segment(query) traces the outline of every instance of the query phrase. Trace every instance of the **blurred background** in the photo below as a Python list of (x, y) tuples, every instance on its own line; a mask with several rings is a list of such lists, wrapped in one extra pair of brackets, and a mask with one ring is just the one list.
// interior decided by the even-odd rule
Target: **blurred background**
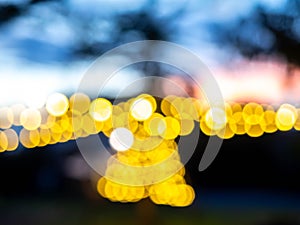
[[(214, 0), (210, 1), (130, 0), (95, 1), (89, 0), (0, 0), (0, 107), (20, 103), (25, 104), (29, 107), (41, 107), (52, 92), (61, 92), (69, 96), (75, 92), (84, 73), (93, 61), (107, 51), (122, 44), (140, 40), (161, 40), (173, 42), (187, 48), (199, 56), (212, 72), (226, 100), (243, 102), (254, 101), (263, 104), (273, 104), (290, 103), (298, 107), (300, 94), (300, 0), (278, 0), (228, 1)], [(198, 172), (198, 165), (208, 138), (202, 134), (196, 151), (187, 165), (187, 182), (193, 186), (196, 192), (196, 200), (192, 206), (185, 208), (174, 208), (154, 205), (148, 199), (134, 204), (111, 203), (97, 194), (95, 184), (98, 177), (88, 166), (81, 156), (74, 141), (33, 149), (19, 147), (16, 151), (1, 153), (0, 158), (1, 184), (0, 189), (0, 225), (35, 224), (135, 224), (196, 224), (295, 225), (300, 224), (300, 139), (297, 131), (279, 132), (258, 137), (238, 136), (224, 141), (220, 152), (213, 164), (203, 172)], [(190, 90), (193, 84), (175, 68), (155, 63), (145, 62), (119, 71), (116, 79), (108, 83), (104, 92), (106, 98), (113, 100), (119, 89), (138, 78), (146, 76), (165, 76)], [(133, 96), (143, 90), (131, 90), (124, 98)], [(197, 92), (190, 93), (197, 98)]]

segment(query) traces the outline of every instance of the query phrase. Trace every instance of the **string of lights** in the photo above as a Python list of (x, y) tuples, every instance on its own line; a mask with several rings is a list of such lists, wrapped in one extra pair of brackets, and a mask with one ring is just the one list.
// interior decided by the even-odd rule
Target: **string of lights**
[[(142, 94), (134, 98), (115, 104), (104, 98), (99, 98), (92, 100), (86, 95), (82, 93), (75, 93), (69, 98), (60, 93), (54, 93), (48, 99), (43, 108), (27, 108), (21, 104), (0, 108), (0, 152), (16, 150), (20, 144), (26, 148), (34, 148), (64, 142), (102, 133), (109, 138), (110, 147), (116, 152), (107, 162), (106, 174), (98, 182), (97, 189), (100, 195), (113, 201), (124, 202), (135, 202), (148, 197), (156, 204), (164, 204), (174, 206), (188, 206), (193, 202), (195, 195), (193, 188), (187, 184), (184, 177), (185, 169), (178, 152), (177, 137), (189, 135), (198, 126), (204, 135), (210, 136), (215, 135), (227, 140), (237, 135), (248, 135), (252, 137), (258, 137), (266, 133), (272, 133), (278, 131), (300, 130), (300, 110), (291, 104), (283, 104), (276, 108), (270, 105), (263, 105), (253, 102), (242, 104), (235, 102), (226, 102), (223, 107), (211, 106), (205, 101), (189, 97), (168, 96), (162, 99), (157, 99), (148, 94)], [(128, 185), (128, 180), (131, 184), (134, 179), (139, 180), (136, 186)], [(16, 131), (15, 127), (21, 127), (20, 132)], [(154, 183), (150, 181), (162, 180)]]

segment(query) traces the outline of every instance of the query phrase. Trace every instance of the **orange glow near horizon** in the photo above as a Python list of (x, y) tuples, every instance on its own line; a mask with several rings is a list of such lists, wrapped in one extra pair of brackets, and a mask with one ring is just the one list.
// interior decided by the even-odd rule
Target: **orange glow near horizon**
[[(215, 68), (211, 69), (212, 73), (215, 78), (226, 101), (247, 102), (254, 101), (260, 103), (280, 104), (285, 102), (296, 103), (300, 100), (300, 69), (295, 69), (288, 77), (286, 64), (275, 62), (251, 61), (245, 61), (230, 67), (232, 68)], [(200, 98), (202, 94), (196, 91), (195, 95)]]
[(284, 101), (285, 91), (283, 86), (285, 77), (286, 69), (285, 65), (283, 65), (267, 62), (258, 62), (243, 62), (239, 64), (233, 69), (229, 69), (217, 70), (215, 76), (219, 85), (225, 100), (236, 101), (243, 101), (247, 102), (251, 101), (277, 103)]

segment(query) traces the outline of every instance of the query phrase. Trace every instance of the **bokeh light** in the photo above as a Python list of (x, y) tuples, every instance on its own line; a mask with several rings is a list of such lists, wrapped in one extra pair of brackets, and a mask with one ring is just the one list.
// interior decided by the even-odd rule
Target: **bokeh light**
[(93, 100), (90, 106), (89, 111), (90, 114), (94, 120), (102, 122), (103, 121), (108, 120), (112, 113), (112, 103), (107, 100), (103, 98), (99, 98), (94, 100)]
[(131, 148), (132, 145), (134, 140), (133, 135), (131, 131), (125, 128), (120, 127), (113, 130), (110, 136), (109, 141), (111, 147), (117, 151), (125, 151)]
[(83, 93), (76, 93), (72, 95), (69, 100), (70, 109), (73, 111), (76, 111), (82, 114), (83, 114), (89, 111), (91, 101), (88, 95), (87, 95)]
[(61, 116), (64, 114), (65, 114), (69, 107), (69, 103), (68, 98), (64, 95), (60, 93), (54, 93), (48, 97), (46, 104), (46, 108), (49, 114), (55, 116)]
[[(19, 143), (26, 148), (32, 148), (67, 142), (78, 138), (82, 138), (102, 132), (108, 139), (111, 148), (115, 150), (115, 154), (108, 160), (105, 176), (99, 179), (97, 189), (100, 195), (113, 201), (124, 202), (136, 202), (144, 198), (150, 198), (154, 203), (179, 207), (186, 207), (194, 201), (195, 193), (192, 187), (187, 184), (184, 178), (185, 169), (182, 163), (177, 144), (175, 140), (179, 137), (191, 134), (198, 123), (203, 134), (209, 136), (216, 135), (220, 138), (229, 139), (237, 135), (247, 135), (251, 137), (259, 137), (266, 133), (273, 133), (278, 130), (285, 131), (293, 129), (300, 130), (299, 109), (289, 104), (283, 104), (278, 107), (266, 104), (229, 102), (225, 104), (225, 110), (218, 107), (211, 107), (204, 101), (176, 96), (165, 96), (158, 108), (156, 98), (145, 93), (114, 105), (105, 98), (98, 98), (91, 101), (87, 95), (80, 93), (73, 94), (70, 98), (70, 108), (68, 98), (64, 94), (55, 93), (48, 98), (46, 106), (39, 109), (31, 108), (26, 108), (22, 105), (16, 104), (10, 107), (2, 107), (0, 111), (2, 120), (0, 134), (0, 152), (17, 150)], [(23, 126), (18, 134), (11, 126)]]
[(13, 123), (14, 118), (13, 111), (8, 107), (3, 107), (1, 108), (0, 109), (0, 130), (1, 128), (3, 129), (7, 129), (11, 127)]
[(20, 116), (20, 122), (23, 127), (28, 130), (34, 130), (38, 128), (41, 124), (41, 115), (39, 110), (33, 108), (30, 108), (23, 110)]
[(154, 110), (153, 105), (147, 98), (143, 97), (138, 97), (137, 99), (133, 101), (130, 107), (130, 113), (133, 118), (139, 121), (143, 121), (149, 118), (152, 114)]
[(2, 132), (6, 135), (8, 143), (8, 144), (6, 148), (7, 151), (12, 151), (16, 150), (19, 144), (18, 134), (17, 134), (15, 130), (11, 129), (7, 129)]

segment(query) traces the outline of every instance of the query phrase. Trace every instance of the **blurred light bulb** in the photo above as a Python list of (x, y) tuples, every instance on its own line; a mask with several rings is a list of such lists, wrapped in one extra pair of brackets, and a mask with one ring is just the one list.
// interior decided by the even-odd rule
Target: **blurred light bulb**
[(117, 151), (125, 151), (131, 148), (132, 144), (133, 146), (134, 139), (133, 135), (131, 131), (123, 127), (119, 127), (121, 128), (115, 128), (117, 129), (113, 130), (110, 136), (109, 142), (112, 148), (116, 150)]
[(53, 115), (54, 116), (61, 116), (66, 113), (69, 107), (69, 103), (68, 98), (64, 95), (60, 93), (54, 93), (48, 97), (46, 104), (46, 108), (49, 114)]
[(152, 115), (153, 111), (153, 107), (151, 103), (148, 99), (144, 98), (137, 98), (132, 104), (130, 108), (130, 113), (134, 119), (139, 120), (137, 121), (142, 121), (146, 120)]

